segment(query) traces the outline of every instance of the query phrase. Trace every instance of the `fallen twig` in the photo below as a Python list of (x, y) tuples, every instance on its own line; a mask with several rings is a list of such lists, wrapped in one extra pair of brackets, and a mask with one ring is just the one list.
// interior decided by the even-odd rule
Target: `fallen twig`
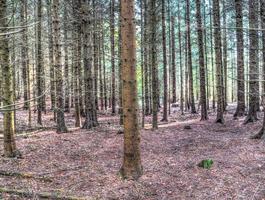
[(36, 179), (41, 180), (47, 182), (51, 182), (53, 181), (49, 178), (42, 176), (37, 176), (32, 174), (26, 173), (14, 172), (10, 172), (2, 170), (0, 170), (0, 176), (6, 176), (15, 177), (29, 179)]
[(0, 188), (0, 193), (4, 193), (16, 195), (24, 197), (32, 198), (33, 197), (37, 197), (41, 199), (45, 199), (60, 200), (85, 200), (85, 198), (78, 197), (72, 196), (64, 196), (59, 194), (53, 193), (44, 193), (32, 192), (24, 190), (19, 190), (4, 188)]

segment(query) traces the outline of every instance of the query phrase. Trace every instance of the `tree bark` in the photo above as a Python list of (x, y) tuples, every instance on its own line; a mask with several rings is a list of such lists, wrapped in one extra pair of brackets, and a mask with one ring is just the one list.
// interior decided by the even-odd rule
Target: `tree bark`
[(140, 134), (138, 126), (138, 112), (137, 93), (136, 70), (136, 37), (134, 11), (134, 0), (121, 0), (121, 20), (122, 24), (121, 28), (122, 42), (122, 66), (123, 88), (122, 87), (124, 114), (124, 154), (123, 163), (120, 171), (123, 178), (130, 179), (138, 179), (142, 174), (142, 169), (140, 151)]
[(258, 6), (259, 8), (259, 5), (258, 0), (249, 0), (249, 29), (250, 27), (249, 34), (249, 109), (247, 118), (245, 119), (245, 123), (256, 121), (258, 119), (257, 116), (259, 97), (259, 85), (258, 81), (259, 75), (258, 55), (259, 51), (258, 50), (259, 46), (258, 41), (258, 33), (257, 29), (259, 28), (258, 17), (257, 15), (259, 11)]
[(189, 78), (189, 89), (190, 97), (191, 109), (191, 113), (196, 113), (195, 103), (194, 96), (193, 80), (193, 76), (192, 59), (191, 42), (190, 22), (190, 0), (186, 0), (186, 20), (187, 36), (187, 40), (188, 56), (188, 60)]
[[(5, 36), (0, 36), (0, 61), (2, 69), (3, 85), (3, 106), (11, 106), (7, 108), (11, 110), (4, 112), (4, 156), (7, 157), (13, 157), (17, 156), (17, 153), (15, 141), (15, 127), (14, 112), (12, 109), (12, 104), (14, 104), (12, 82), (12, 69), (10, 64), (9, 63), (9, 55), (8, 36), (3, 35)], [(7, 5), (7, 1), (5, 0), (0, 0), (0, 27), (4, 27), (0, 29), (0, 33), (4, 33), (8, 31), (7, 26), (8, 28), (7, 18), (8, 14)]]
[(162, 121), (168, 121), (168, 108), (167, 110), (168, 102), (168, 82), (167, 59), (167, 49), (166, 32), (166, 19), (165, 15), (166, 13), (165, 4), (165, 0), (162, 0), (162, 36), (163, 54), (163, 74), (164, 84), (163, 107), (163, 116)]
[(206, 90), (205, 70), (204, 49), (203, 43), (204, 39), (203, 34), (202, 20), (201, 13), (201, 0), (196, 0), (196, 13), (197, 23), (198, 41), (199, 56), (200, 74), (200, 96), (201, 114), (201, 120), (207, 120), (208, 118), (207, 109)]
[(111, 52), (111, 66), (112, 70), (111, 91), (111, 96), (112, 110), (112, 114), (115, 114), (116, 112), (116, 86), (115, 67), (115, 36), (114, 38), (115, 30), (115, 18), (114, 14), (115, 0), (111, 0), (110, 3), (110, 34)]
[(59, 11), (59, 0), (53, 0), (53, 23), (54, 43), (54, 64), (56, 83), (56, 104), (57, 124), (57, 133), (63, 133), (67, 132), (67, 128), (65, 123), (64, 114), (65, 104), (64, 104), (63, 79), (62, 71), (63, 69), (62, 65), (61, 44), (60, 26)]
[[(237, 43), (237, 107), (236, 112), (233, 117), (242, 117), (245, 113), (245, 84), (244, 65), (244, 40), (243, 31), (241, 28), (237, 28), (239, 29), (236, 29)], [(240, 0), (235, 0), (236, 20), (236, 27), (243, 27), (243, 18), (242, 5), (242, 1)]]
[(215, 51), (216, 72), (216, 77), (217, 85), (216, 83), (217, 95), (217, 115), (216, 122), (219, 123), (224, 123), (223, 110), (224, 112), (223, 104), (224, 106), (223, 99), (223, 83), (222, 79), (223, 75), (222, 64), (222, 52), (221, 37), (220, 18), (220, 4), (219, 0), (213, 0), (213, 19), (214, 31)]
[(150, 32), (151, 36), (150, 40), (151, 50), (151, 55), (152, 77), (152, 125), (153, 129), (158, 129), (158, 109), (159, 105), (158, 100), (158, 75), (157, 56), (157, 29), (156, 4), (156, 0), (154, 0), (150, 2)]

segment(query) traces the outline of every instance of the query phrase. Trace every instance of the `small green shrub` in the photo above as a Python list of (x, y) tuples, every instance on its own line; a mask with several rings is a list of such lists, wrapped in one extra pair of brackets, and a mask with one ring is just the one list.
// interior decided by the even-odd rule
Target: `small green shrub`
[(212, 159), (205, 159), (207, 160), (203, 160), (197, 165), (200, 167), (206, 169), (210, 169), (212, 167), (213, 163), (214, 163)]

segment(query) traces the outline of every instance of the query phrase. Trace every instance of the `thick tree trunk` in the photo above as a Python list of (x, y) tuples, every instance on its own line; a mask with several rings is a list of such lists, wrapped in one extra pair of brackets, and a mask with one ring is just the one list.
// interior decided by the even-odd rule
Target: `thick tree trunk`
[(79, 19), (79, 15), (78, 15), (81, 4), (81, 0), (75, 1), (74, 0), (72, 1), (73, 5), (73, 11), (74, 15), (73, 24), (74, 31), (73, 29), (74, 55), (73, 59), (74, 61), (73, 68), (75, 69), (73, 70), (74, 74), (73, 73), (74, 79), (73, 81), (74, 85), (74, 95), (75, 113), (75, 127), (80, 127), (81, 125), (81, 120), (80, 105), (80, 101), (79, 80), (80, 79), (79, 74), (80, 60), (79, 60), (81, 56), (81, 47), (80, 24), (78, 21)]
[(55, 54), (54, 64), (56, 83), (56, 104), (57, 124), (57, 133), (63, 133), (67, 132), (67, 130), (64, 117), (64, 112), (65, 106), (64, 102), (63, 81), (63, 77), (62, 72), (63, 68), (62, 65), (61, 44), (60, 26), (59, 13), (59, 0), (53, 0), (53, 23), (54, 43), (54, 56)]
[(121, 29), (122, 41), (122, 69), (123, 85), (122, 92), (123, 96), (124, 120), (124, 154), (123, 163), (122, 167), (120, 171), (123, 178), (130, 179), (138, 179), (142, 174), (142, 169), (140, 151), (140, 133), (138, 127), (138, 111), (137, 94), (136, 71), (136, 37), (134, 11), (134, 0), (121, 0), (121, 7), (122, 25)]
[[(236, 112), (233, 117), (240, 117), (244, 115), (245, 113), (245, 89), (244, 60), (244, 43), (243, 30), (240, 28), (236, 29), (237, 43), (237, 107)], [(242, 5), (242, 1), (240, 0), (235, 0), (236, 20), (236, 27), (242, 27), (243, 27), (243, 18)]]
[(201, 120), (207, 120), (208, 118), (207, 109), (206, 90), (205, 71), (204, 49), (203, 42), (204, 41), (203, 34), (202, 20), (201, 13), (201, 0), (196, 0), (196, 13), (197, 23), (198, 41), (199, 56), (200, 72), (200, 96), (201, 114)]
[(250, 27), (249, 34), (249, 86), (249, 109), (247, 118), (245, 119), (245, 123), (256, 121), (258, 119), (257, 116), (259, 97), (259, 84), (257, 80), (258, 80), (259, 76), (258, 54), (259, 52), (258, 47), (259, 49), (258, 38), (258, 33), (257, 29), (259, 28), (258, 17), (259, 8), (258, 10), (259, 5), (258, 0), (249, 0), (249, 29)]
[(83, 37), (84, 63), (84, 73), (85, 77), (84, 81), (85, 85), (85, 120), (84, 124), (82, 128), (87, 129), (98, 126), (97, 117), (97, 112), (95, 98), (95, 93), (93, 90), (94, 86), (93, 83), (95, 83), (92, 74), (92, 63), (93, 49), (92, 42), (93, 36), (91, 30), (91, 21), (88, 20), (93, 16), (91, 12), (89, 12), (89, 5), (87, 1), (87, 0), (84, 1), (82, 1), (82, 8), (83, 12), (82, 19), (82, 27), (84, 31)]
[[(9, 63), (9, 53), (8, 40), (8, 36), (2, 35), (4, 36), (0, 36), (0, 61), (2, 69), (3, 87), (3, 106), (9, 106), (11, 107), (7, 107), (9, 111), (4, 112), (4, 156), (7, 157), (13, 157), (17, 156), (17, 153), (15, 141), (15, 128), (14, 111), (11, 109), (13, 108), (12, 104), (14, 104), (12, 84), (12, 69), (10, 64)], [(7, 9), (7, 1), (5, 0), (0, 0), (0, 27), (4, 27), (0, 29), (0, 33), (4, 33), (8, 31), (9, 30), (4, 28), (8, 26), (7, 21), (8, 10)]]
[(223, 79), (222, 60), (222, 52), (221, 37), (220, 18), (220, 9), (219, 0), (213, 0), (213, 19), (214, 31), (215, 51), (216, 72), (216, 78), (217, 82), (216, 86), (217, 92), (217, 115), (216, 122), (219, 123), (224, 123), (223, 110), (224, 112), (223, 104), (224, 106), (223, 99), (223, 84), (222, 77)]

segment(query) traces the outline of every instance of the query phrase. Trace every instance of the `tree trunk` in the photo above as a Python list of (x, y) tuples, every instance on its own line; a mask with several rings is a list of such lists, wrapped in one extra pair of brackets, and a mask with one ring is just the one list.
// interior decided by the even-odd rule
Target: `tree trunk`
[(258, 17), (257, 15), (259, 11), (258, 6), (259, 8), (259, 5), (258, 0), (249, 0), (249, 29), (250, 27), (249, 34), (249, 108), (248, 115), (245, 121), (245, 123), (256, 121), (258, 119), (257, 116), (258, 107), (257, 107), (259, 100), (259, 83), (258, 85), (259, 72), (258, 67), (259, 69), (258, 60), (258, 55), (259, 51), (258, 50), (259, 46), (258, 41), (258, 33), (257, 29), (259, 28)]
[(165, 4), (165, 0), (162, 0), (162, 36), (163, 54), (163, 71), (164, 85), (163, 108), (163, 116), (162, 121), (168, 121), (168, 108), (167, 110), (168, 102), (168, 77), (167, 72), (168, 74), (167, 67), (167, 49), (166, 32), (166, 19), (165, 15), (166, 13)]
[(64, 18), (63, 22), (64, 30), (63, 29), (64, 35), (64, 70), (65, 88), (65, 112), (70, 112), (70, 83), (69, 78), (70, 80), (69, 71), (69, 58), (68, 53), (69, 55), (68, 46), (68, 18), (69, 20), (68, 15), (67, 6), (68, 5), (64, 4)]
[[(212, 23), (213, 14), (211, 11), (210, 16), (210, 41), (211, 45), (210, 43), (211, 53), (211, 62), (212, 78), (212, 107), (214, 111), (216, 108), (216, 99), (215, 94), (216, 96), (215, 89), (216, 89), (215, 82), (215, 77), (214, 58), (213, 41), (213, 30), (212, 32), (213, 28)], [(212, 0), (209, 0), (209, 3), (211, 9), (212, 7)]]
[(84, 81), (85, 85), (85, 121), (82, 128), (87, 129), (92, 129), (90, 128), (95, 127), (98, 125), (97, 118), (97, 112), (95, 98), (95, 93), (93, 90), (94, 86), (93, 83), (95, 83), (92, 74), (93, 49), (92, 42), (93, 36), (91, 31), (92, 25), (91, 27), (92, 22), (88, 20), (93, 16), (91, 12), (89, 12), (89, 5), (87, 1), (88, 0), (84, 0), (83, 2), (82, 0), (82, 8), (83, 12), (82, 19), (82, 29), (84, 32), (83, 37), (84, 69), (84, 73), (85, 77)]
[(193, 80), (193, 76), (192, 59), (191, 42), (190, 22), (190, 0), (186, 0), (186, 20), (187, 36), (187, 40), (188, 56), (188, 60), (189, 78), (189, 87), (190, 97), (191, 109), (191, 113), (196, 113), (195, 103), (194, 96)]
[[(4, 156), (7, 157), (13, 157), (17, 156), (17, 153), (14, 135), (15, 135), (15, 126), (14, 113), (12, 104), (14, 104), (12, 84), (12, 69), (10, 64), (9, 63), (9, 57), (8, 36), (2, 35), (4, 36), (0, 36), (0, 61), (2, 69), (3, 85), (3, 106), (10, 106), (6, 108), (9, 110), (4, 112)], [(9, 30), (4, 28), (8, 27), (7, 19), (8, 14), (7, 5), (7, 1), (5, 0), (0, 0), (0, 27), (2, 27), (2, 29), (0, 29), (0, 33), (4, 33), (8, 31)]]
[[(236, 29), (237, 43), (237, 107), (236, 112), (233, 117), (242, 117), (245, 113), (245, 89), (244, 60), (244, 41), (243, 30), (240, 28)], [(243, 18), (242, 5), (242, 1), (240, 0), (235, 0), (236, 20), (236, 27), (242, 27), (243, 27)]]
[(80, 104), (80, 100), (79, 81), (79, 70), (80, 61), (79, 59), (81, 55), (81, 48), (80, 27), (80, 23), (78, 22), (79, 18), (79, 15), (78, 15), (81, 4), (81, 0), (75, 1), (74, 0), (72, 1), (73, 5), (73, 14), (74, 12), (73, 26), (74, 30), (73, 30), (74, 58), (73, 56), (74, 62), (74, 67), (73, 65), (74, 71), (73, 69), (74, 75), (73, 73), (74, 79), (73, 81), (74, 85), (74, 95), (75, 113), (75, 127), (80, 127), (81, 125), (81, 121)]
[(157, 56), (157, 29), (156, 4), (156, 0), (154, 0), (150, 2), (150, 32), (151, 36), (150, 40), (151, 50), (151, 55), (152, 77), (152, 125), (153, 129), (157, 129), (158, 127), (158, 105), (159, 107), (158, 100), (158, 75)]
[(44, 90), (43, 85), (43, 70), (44, 72), (43, 65), (42, 44), (42, 0), (38, 0), (37, 7), (37, 17), (38, 21), (37, 28), (37, 61), (36, 59), (37, 67), (36, 71), (37, 89), (37, 110), (38, 114), (37, 121), (39, 125), (42, 125), (42, 120), (43, 102), (43, 94)]
[[(48, 26), (48, 34), (49, 42), (48, 40), (49, 52), (49, 56), (50, 74), (50, 90), (51, 106), (51, 110), (54, 110), (55, 106), (56, 91), (55, 90), (55, 79), (54, 62), (54, 52), (53, 35), (52, 18), (51, 11), (52, 13), (52, 2), (51, 0), (47, 0), (47, 8)], [(56, 112), (54, 112), (55, 116), (55, 121), (56, 119)]]
[(216, 72), (216, 78), (217, 82), (216, 86), (217, 92), (217, 115), (216, 122), (219, 123), (224, 123), (223, 110), (224, 112), (223, 104), (224, 106), (223, 99), (223, 85), (222, 76), (223, 78), (222, 61), (221, 37), (220, 18), (220, 9), (219, 0), (213, 0), (213, 19), (214, 31), (215, 51)]
[(112, 110), (112, 114), (115, 114), (116, 112), (116, 86), (115, 67), (115, 36), (114, 38), (115, 30), (115, 18), (114, 14), (115, 4), (115, 0), (111, 0), (110, 5), (110, 33), (111, 51), (111, 66), (112, 70), (111, 91), (112, 91), (111, 96)]
[[(28, 72), (28, 59), (27, 40), (27, 36), (28, 32), (26, 27), (22, 33), (21, 51), (22, 67), (22, 72), (23, 88), (24, 106), (23, 108), (26, 110), (29, 108), (28, 97), (28, 75), (27, 70)], [(27, 9), (26, 11), (27, 5), (27, 0), (21, 0), (21, 12), (20, 10), (21, 17), (20, 15), (21, 21), (21, 26), (23, 26), (27, 25), (27, 20), (26, 15)]]
[(56, 83), (56, 104), (57, 124), (57, 133), (63, 133), (67, 132), (67, 130), (64, 117), (64, 108), (65, 110), (64, 103), (63, 80), (62, 70), (63, 70), (62, 64), (61, 45), (60, 25), (59, 14), (59, 0), (53, 0), (53, 24), (54, 44), (54, 64)]
[(172, 42), (171, 40), (172, 46), (172, 78), (171, 76), (172, 84), (172, 103), (176, 103), (177, 99), (176, 94), (176, 51), (175, 34), (175, 17), (173, 16), (171, 16), (171, 34)]
[(138, 126), (138, 111), (137, 94), (136, 71), (136, 36), (134, 15), (134, 0), (121, 0), (121, 14), (122, 18), (121, 20), (122, 24), (121, 28), (122, 42), (122, 66), (123, 88), (122, 87), (124, 114), (124, 154), (123, 163), (122, 167), (120, 171), (122, 176), (127, 179), (138, 179), (142, 174), (142, 169), (140, 151), (140, 134)]
[(150, 81), (150, 77), (148, 61), (148, 17), (148, 7), (147, 0), (143, 0), (144, 4), (144, 41), (144, 71), (145, 77), (144, 84), (145, 88), (144, 86), (145, 106), (145, 115), (149, 115), (151, 114), (150, 103), (150, 98), (149, 96), (150, 92), (149, 87)]
[(228, 57), (227, 50), (227, 30), (226, 28), (227, 24), (226, 7), (226, 0), (222, 0), (223, 8), (222, 16), (223, 20), (223, 28), (224, 26), (223, 33), (223, 79), (223, 99), (224, 97), (223, 104), (224, 104), (223, 108), (224, 110), (226, 109), (228, 96), (227, 91), (227, 87), (228, 82), (227, 75), (227, 57)]
[(200, 96), (201, 114), (201, 120), (207, 120), (208, 118), (207, 109), (206, 90), (205, 71), (204, 49), (203, 42), (204, 41), (203, 34), (202, 20), (201, 13), (201, 0), (196, 0), (196, 14), (197, 22), (198, 40), (199, 57), (200, 73)]

